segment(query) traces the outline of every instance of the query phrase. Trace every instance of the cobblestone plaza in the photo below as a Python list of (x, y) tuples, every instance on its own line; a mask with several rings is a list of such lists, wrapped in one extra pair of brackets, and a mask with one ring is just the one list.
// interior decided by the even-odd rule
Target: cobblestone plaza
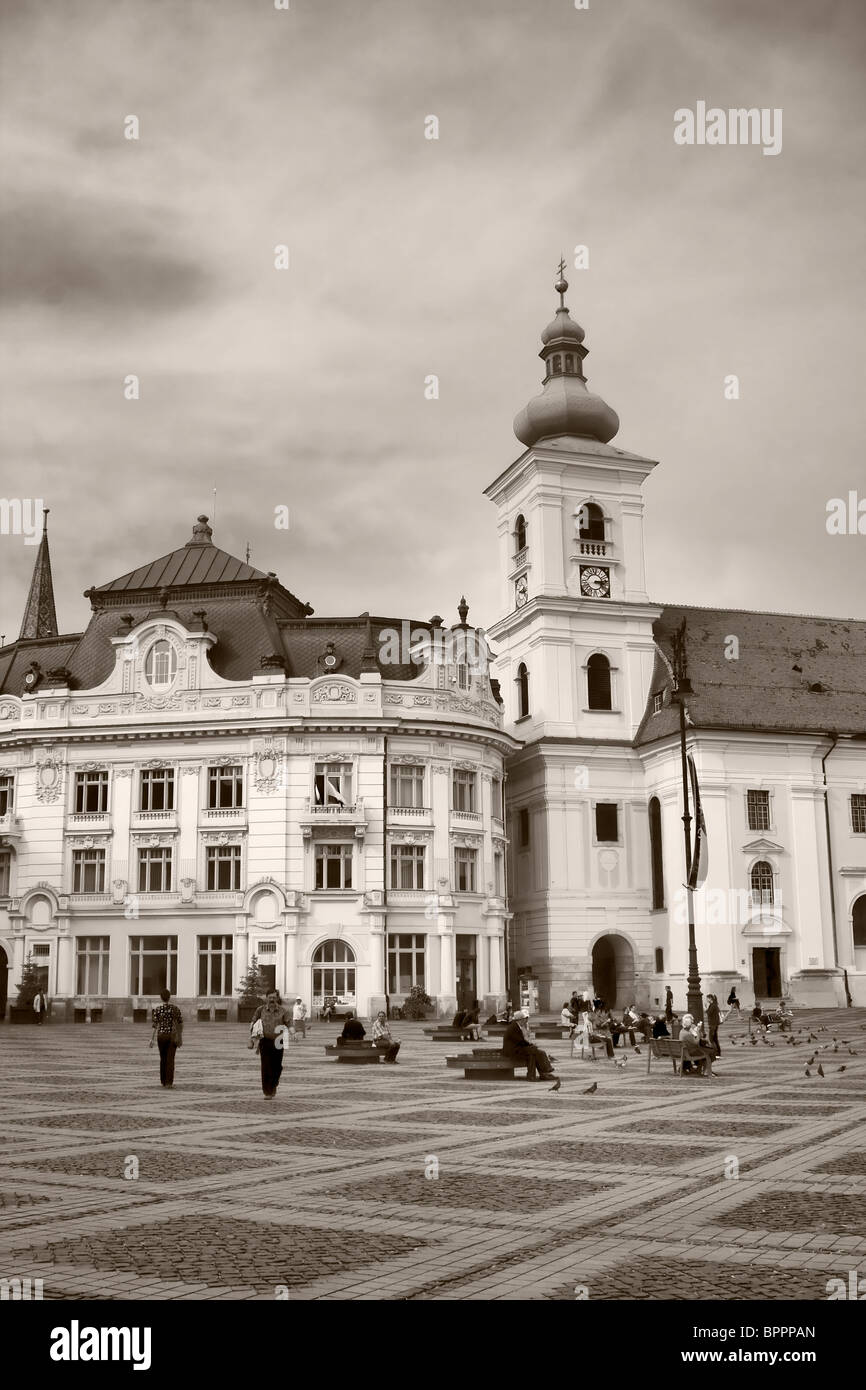
[(0, 1275), (42, 1281), (45, 1300), (622, 1300), (671, 1299), (821, 1301), (853, 1271), (866, 1276), (866, 1009), (799, 1012), (791, 1043), (783, 1034), (750, 1044), (746, 1018), (724, 1026), (718, 1079), (674, 1078), (668, 1064), (628, 1050), (626, 1067), (568, 1058), (569, 1043), (552, 1044), (562, 1085), (468, 1082), (445, 1066), (446, 1055), (469, 1047), (431, 1044), (418, 1024), (393, 1025), (402, 1045), (398, 1067), (349, 1067), (325, 1058), (338, 1027), (320, 1024), (288, 1051), (276, 1102), (266, 1102), (243, 1025), (190, 1025), (179, 1055), (175, 1090), (161, 1091), (148, 1028), (130, 1025), (4, 1027), (0, 1033), (4, 1123), (0, 1151)]

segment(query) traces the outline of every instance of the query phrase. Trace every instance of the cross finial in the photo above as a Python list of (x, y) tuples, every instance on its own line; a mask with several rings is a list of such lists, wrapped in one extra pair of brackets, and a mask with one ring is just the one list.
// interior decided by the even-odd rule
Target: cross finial
[(564, 277), (564, 273), (566, 268), (566, 264), (565, 259), (561, 257), (558, 268), (560, 277)]
[(555, 285), (555, 290), (560, 294), (560, 309), (565, 309), (564, 293), (568, 288), (568, 282), (565, 280), (564, 275), (566, 264), (564, 257), (561, 257), (558, 268), (559, 272), (559, 277)]

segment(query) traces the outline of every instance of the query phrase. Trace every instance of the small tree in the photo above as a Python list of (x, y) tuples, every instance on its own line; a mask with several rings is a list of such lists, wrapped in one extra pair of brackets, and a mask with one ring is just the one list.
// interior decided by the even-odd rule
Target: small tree
[(40, 992), (41, 986), (39, 968), (32, 962), (32, 957), (29, 953), (23, 967), (21, 979), (18, 986), (18, 992), (17, 1007), (24, 1007), (31, 1006), (36, 995)]
[(246, 973), (242, 978), (238, 987), (239, 1001), (240, 1005), (257, 1005), (267, 990), (267, 981), (259, 969), (257, 957), (254, 953), (250, 960), (249, 967)]
[(426, 1017), (426, 1010), (432, 1006), (432, 1000), (420, 986), (412, 986), (404, 1003), (402, 1011), (404, 1019), (419, 1019)]

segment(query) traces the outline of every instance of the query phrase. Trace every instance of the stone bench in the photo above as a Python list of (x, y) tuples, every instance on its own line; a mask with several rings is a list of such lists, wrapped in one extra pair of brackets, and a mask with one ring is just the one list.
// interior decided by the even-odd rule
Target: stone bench
[(349, 1041), (339, 1044), (330, 1044), (325, 1046), (324, 1050), (327, 1056), (336, 1057), (339, 1062), (362, 1064), (369, 1063), (378, 1064), (384, 1051), (376, 1048), (372, 1041), (363, 1039)]
[(464, 1078), (470, 1080), (514, 1080), (515, 1069), (526, 1069), (527, 1063), (500, 1051), (478, 1049), (469, 1054), (463, 1054), (446, 1058), (446, 1065), (450, 1068), (463, 1069)]
[(429, 1036), (432, 1042), (445, 1041), (459, 1041), (464, 1038), (471, 1028), (480, 1027), (480, 1025), (468, 1025), (461, 1027), (443, 1026), (433, 1028), (424, 1028), (424, 1033)]

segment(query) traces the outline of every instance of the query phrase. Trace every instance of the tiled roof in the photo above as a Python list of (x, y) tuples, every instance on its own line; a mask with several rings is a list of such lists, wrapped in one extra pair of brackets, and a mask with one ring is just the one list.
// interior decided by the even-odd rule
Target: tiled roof
[(235, 583), (267, 579), (266, 574), (213, 545), (188, 544), (96, 588), (94, 592), (98, 594), (122, 591), (147, 590), (201, 584)]
[(80, 640), (80, 633), (46, 639), (20, 640), (0, 650), (0, 693), (21, 696), (25, 690), (24, 677), (32, 663), (37, 663), (42, 671), (46, 673), (56, 668), (69, 667), (73, 653)]
[[(686, 619), (685, 646), (693, 694), (685, 699), (690, 719), (696, 728), (788, 732), (828, 732), (866, 735), (866, 621), (683, 606), (666, 607), (654, 625), (655, 640), (670, 660), (673, 631)], [(679, 707), (666, 703), (659, 714), (652, 713), (653, 694), (670, 689), (671, 681), (665, 663), (657, 656), (647, 708), (635, 739), (635, 745), (646, 745), (679, 731)]]

